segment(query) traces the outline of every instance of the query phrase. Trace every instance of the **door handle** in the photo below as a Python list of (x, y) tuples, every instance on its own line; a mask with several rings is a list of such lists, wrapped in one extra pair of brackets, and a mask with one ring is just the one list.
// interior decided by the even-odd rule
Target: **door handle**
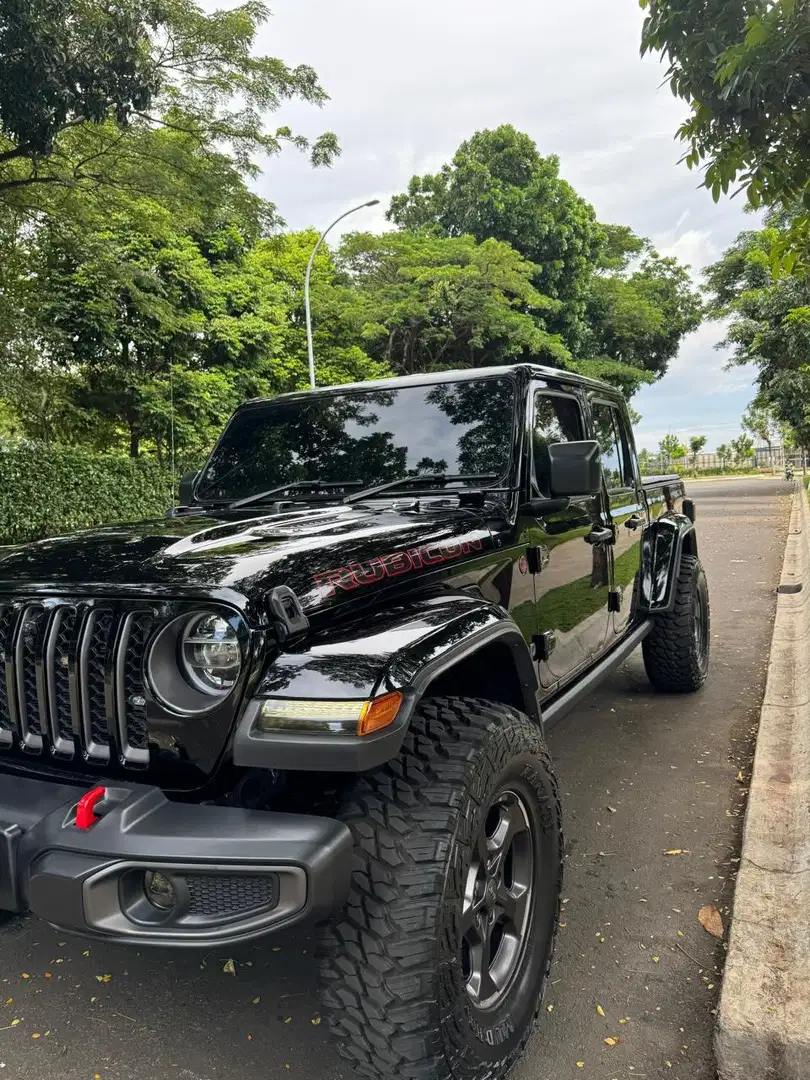
[(624, 523), (626, 528), (633, 531), (643, 526), (645, 522), (643, 517), (637, 514), (633, 514)]
[(615, 538), (613, 527), (594, 527), (591, 532), (584, 537), (585, 542), (591, 545), (598, 545), (613, 542)]

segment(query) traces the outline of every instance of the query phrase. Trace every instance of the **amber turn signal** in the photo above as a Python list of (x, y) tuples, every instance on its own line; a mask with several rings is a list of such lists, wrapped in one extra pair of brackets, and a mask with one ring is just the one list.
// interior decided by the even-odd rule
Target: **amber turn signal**
[(403, 696), (400, 692), (393, 692), (374, 699), (363, 701), (351, 700), (343, 701), (339, 700), (283, 699), (269, 698), (261, 701), (255, 724), (257, 730), (268, 734), (280, 731), (326, 735), (368, 735), (384, 729), (395, 720), (402, 704)]
[(399, 692), (393, 692), (365, 703), (358, 724), (357, 731), (358, 735), (363, 736), (379, 731), (391, 725), (397, 716), (403, 701), (403, 695)]

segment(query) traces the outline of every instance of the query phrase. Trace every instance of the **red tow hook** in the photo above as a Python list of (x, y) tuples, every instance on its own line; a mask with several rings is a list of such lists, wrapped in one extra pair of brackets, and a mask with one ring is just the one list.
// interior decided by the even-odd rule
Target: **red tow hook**
[(93, 789), (82, 796), (76, 807), (75, 826), (81, 830), (90, 830), (101, 818), (94, 813), (95, 806), (107, 796), (106, 787), (100, 786)]

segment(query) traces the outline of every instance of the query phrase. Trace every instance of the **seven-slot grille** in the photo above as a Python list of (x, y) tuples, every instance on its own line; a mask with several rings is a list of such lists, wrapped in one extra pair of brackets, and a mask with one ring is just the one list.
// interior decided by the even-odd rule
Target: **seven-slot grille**
[(145, 767), (149, 762), (144, 673), (145, 650), (156, 618), (152, 610), (122, 610), (117, 605), (86, 601), (69, 602), (58, 600), (0, 600), (0, 751), (17, 745), (29, 753), (40, 754), (49, 749), (59, 758), (70, 759), (83, 756), (100, 764), (118, 759), (128, 767)]

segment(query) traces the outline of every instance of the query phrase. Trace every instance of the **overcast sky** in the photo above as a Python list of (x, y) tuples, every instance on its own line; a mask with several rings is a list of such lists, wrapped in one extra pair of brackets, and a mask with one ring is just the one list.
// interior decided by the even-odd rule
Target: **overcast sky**
[[(351, 205), (376, 196), (383, 206), (357, 214), (350, 228), (383, 229), (383, 211), (393, 193), (404, 189), (412, 174), (434, 171), (451, 157), (460, 142), (480, 129), (510, 122), (533, 137), (541, 153), (559, 155), (562, 175), (594, 206), (601, 221), (627, 224), (652, 239), (662, 254), (676, 254), (698, 274), (751, 222), (739, 199), (715, 205), (694, 174), (677, 163), (682, 151), (673, 136), (685, 109), (662, 84), (662, 69), (656, 61), (638, 57), (642, 16), (636, 0), (416, 0), (399, 3), (383, 0), (270, 0), (275, 15), (262, 32), (258, 49), (292, 64), (311, 63), (332, 100), (321, 110), (297, 104), (285, 107), (277, 118), (310, 136), (329, 129), (338, 134), (344, 154), (332, 169), (314, 171), (293, 150), (270, 162), (258, 186), (292, 227), (323, 226)], [(749, 369), (723, 371), (724, 356), (714, 348), (723, 330), (709, 323), (687, 340), (665, 378), (633, 399), (643, 419), (637, 431), (638, 444), (653, 449), (666, 432), (707, 435), (710, 448), (739, 434), (739, 417), (753, 394)]]

